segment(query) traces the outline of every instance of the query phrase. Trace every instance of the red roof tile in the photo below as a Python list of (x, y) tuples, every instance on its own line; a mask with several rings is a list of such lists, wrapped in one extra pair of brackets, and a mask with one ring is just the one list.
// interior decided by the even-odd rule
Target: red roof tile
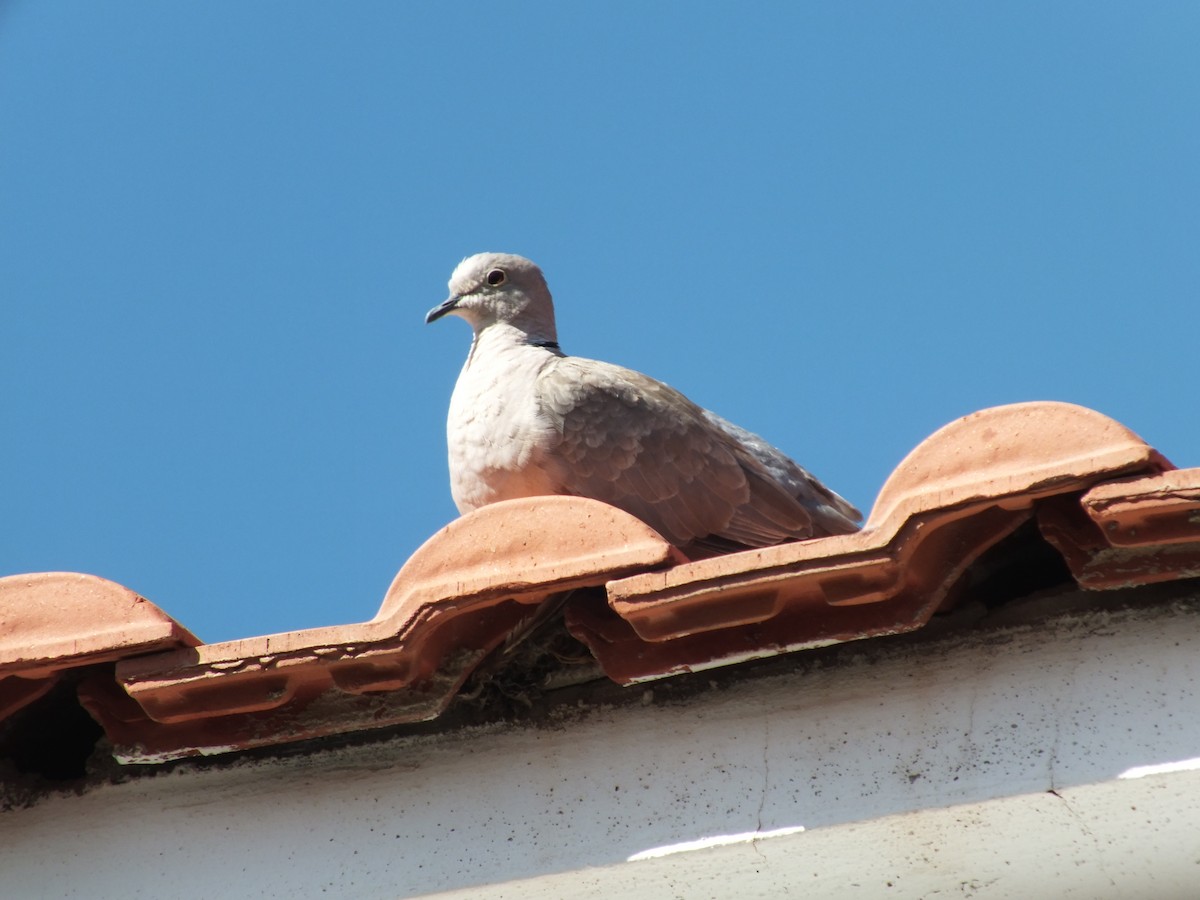
[(1039, 524), (1046, 539), (1062, 553), (1079, 585), (1092, 589), (1111, 589), (1189, 577), (1200, 577), (1200, 469), (1171, 470), (1147, 477), (1102, 483), (1083, 494), (1078, 503), (1047, 505), (1039, 514)]
[(1110, 544), (1115, 546), (1142, 547), (1158, 544), (1177, 544), (1196, 543), (1200, 538), (1196, 526), (1200, 519), (1200, 469), (1170, 470), (1155, 476), (1100, 484), (1088, 491), (1081, 499), (1083, 507), (1091, 519), (1101, 528)]
[(49, 692), (64, 670), (180, 646), (190, 646), (200, 643), (193, 635), (151, 603), (123, 586), (94, 576), (75, 573), (38, 573), (0, 578), (0, 721)]
[(24, 707), (38, 699), (51, 689), (57, 681), (57, 677), (31, 678), (13, 676), (0, 679), (0, 721), (4, 720)]
[(969, 568), (1022, 526), (1034, 521), (1083, 587), (1113, 587), (1200, 575), (1200, 470), (1177, 470), (1127, 428), (1091, 410), (1060, 403), (1031, 403), (986, 410), (953, 422), (920, 444), (889, 477), (862, 532), (689, 562), (640, 521), (595, 501), (553, 496), (493, 505), (454, 522), (434, 536), (404, 565), (371, 622), (203, 645), (151, 604), (115, 584), (82, 575), (32, 575), (0, 580), (0, 703), (0, 718), (44, 695), (62, 669), (116, 660), (116, 668), (90, 667), (78, 695), (126, 760), (150, 760), (266, 745), (439, 716), (478, 664), (545, 601), (582, 586), (607, 590), (574, 593), (565, 606), (566, 625), (589, 648), (611, 679), (626, 683), (824, 644), (913, 630), (954, 599)]
[(94, 576), (74, 573), (38, 573), (0, 578), (0, 674), (20, 672), (26, 678), (87, 664), (177, 646), (194, 646), (200, 642), (189, 632), (153, 604), (123, 586)]
[(370, 622), (247, 639), (119, 663), (116, 678), (145, 715), (99, 691), (90, 696), (90, 708), (131, 757), (155, 757), (214, 747), (245, 747), (437, 717), (477, 664), (550, 595), (679, 561), (679, 553), (641, 521), (602, 503), (574, 498), (546, 497), (489, 506), (450, 524), (417, 551), (396, 576), (377, 616)]

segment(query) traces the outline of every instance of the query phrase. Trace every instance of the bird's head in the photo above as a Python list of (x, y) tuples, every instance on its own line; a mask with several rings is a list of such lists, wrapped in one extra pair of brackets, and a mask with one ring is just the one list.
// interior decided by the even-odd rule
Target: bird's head
[(449, 281), (449, 298), (426, 313), (425, 322), (430, 323), (451, 313), (466, 320), (478, 334), (490, 326), (499, 323), (507, 324), (538, 340), (556, 341), (556, 332), (552, 299), (541, 270), (530, 260), (517, 255), (498, 253), (481, 253), (464, 259), (455, 269)]

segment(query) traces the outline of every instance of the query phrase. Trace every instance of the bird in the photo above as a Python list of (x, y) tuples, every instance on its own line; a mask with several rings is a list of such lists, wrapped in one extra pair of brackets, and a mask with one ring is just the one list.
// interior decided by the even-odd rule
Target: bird
[(446, 427), (452, 496), (461, 515), (503, 500), (550, 495), (570, 495), (603, 501), (643, 521), (691, 558), (857, 531), (862, 513), (767, 441), (697, 405), (674, 388), (639, 372), (606, 362), (567, 355), (559, 347), (552, 295), (540, 267), (517, 254), (488, 252), (467, 257), (452, 271), (448, 298), (425, 314), (427, 324), (451, 315), (467, 320), (474, 337), (451, 397)]

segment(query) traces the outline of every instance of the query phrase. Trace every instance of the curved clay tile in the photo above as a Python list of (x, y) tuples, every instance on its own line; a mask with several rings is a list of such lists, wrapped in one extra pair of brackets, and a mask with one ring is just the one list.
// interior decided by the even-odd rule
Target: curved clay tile
[(119, 584), (91, 575), (75, 573), (34, 573), (0, 578), (0, 721), (47, 693), (62, 670), (197, 643), (198, 639), (153, 604)]
[(627, 514), (596, 501), (565, 497), (541, 497), (494, 504), (455, 521), (429, 539), (399, 571), (376, 617), (367, 623), (308, 630), (210, 645), (118, 664), (117, 678), (144, 713), (143, 718), (102, 690), (89, 698), (89, 706), (130, 759), (159, 758), (217, 747), (228, 750), (431, 718), (442, 711), (474, 667), (550, 595), (680, 561), (679, 554), (647, 526)]
[(191, 633), (149, 601), (119, 584), (91, 575), (75, 573), (37, 573), (0, 578), (0, 674), (21, 673), (24, 677), (176, 646), (194, 646), (200, 642)]
[(907, 517), (932, 509), (1042, 491), (1048, 494), (1122, 472), (1169, 466), (1155, 450), (1122, 424), (1091, 409), (1063, 402), (1040, 401), (1013, 404), (986, 409), (955, 420), (927, 437), (898, 465), (881, 490), (865, 527), (876, 528), (899, 515)]
[(1038, 519), (1043, 536), (1061, 552), (1078, 584), (1089, 589), (1114, 589), (1200, 576), (1200, 468), (1172, 470), (1136, 479), (1122, 479), (1097, 485), (1085, 493), (1077, 503), (1046, 504), (1039, 510)]

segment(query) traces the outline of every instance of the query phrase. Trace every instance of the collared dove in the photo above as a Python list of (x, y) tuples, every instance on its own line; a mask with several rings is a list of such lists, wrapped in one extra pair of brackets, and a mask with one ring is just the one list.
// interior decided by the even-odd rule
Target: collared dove
[(613, 364), (565, 355), (558, 346), (552, 298), (541, 270), (530, 260), (511, 254), (483, 253), (464, 259), (451, 274), (449, 298), (426, 314), (427, 324), (451, 313), (465, 319), (474, 330), (473, 342), (451, 398), (447, 427), (452, 497), (462, 514), (505, 499), (547, 495), (573, 495), (601, 500), (644, 521), (673, 544), (698, 555), (709, 552), (774, 545), (785, 541), (856, 531), (860, 512), (766, 441), (696, 405), (671, 387), (640, 373)]

